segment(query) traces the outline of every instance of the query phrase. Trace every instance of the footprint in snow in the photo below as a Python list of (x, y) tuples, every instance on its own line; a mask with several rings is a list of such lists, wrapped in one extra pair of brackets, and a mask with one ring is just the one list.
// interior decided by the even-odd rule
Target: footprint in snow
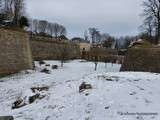
[(147, 81), (152, 81), (149, 79), (147, 79)]
[(138, 94), (134, 91), (135, 92), (130, 93), (130, 95), (134, 95)]
[(146, 99), (145, 98), (145, 103), (150, 104), (148, 103), (152, 103), (152, 101), (150, 101)]
[(137, 80), (133, 80), (136, 82), (140, 81), (140, 79), (135, 79)]
[(137, 86), (136, 87), (141, 90), (146, 90), (144, 88)]
[(50, 116), (47, 116), (45, 119), (45, 120), (49, 120)]
[(152, 95), (153, 93), (152, 92), (148, 92), (148, 94)]
[(139, 120), (143, 120), (145, 119), (141, 116), (137, 116), (136, 119)]
[(131, 108), (136, 108), (136, 105), (130, 105)]
[(134, 99), (139, 100), (139, 98), (137, 97)]
[(86, 110), (84, 111), (88, 114), (92, 113), (90, 112), (92, 111)]

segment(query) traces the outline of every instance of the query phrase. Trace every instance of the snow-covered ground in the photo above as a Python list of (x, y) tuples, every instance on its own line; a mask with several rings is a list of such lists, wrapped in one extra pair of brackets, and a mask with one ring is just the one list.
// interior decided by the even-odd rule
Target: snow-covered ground
[[(150, 73), (126, 72), (118, 72), (121, 65), (113, 65), (109, 64), (105, 67), (105, 63), (99, 63), (97, 72), (94, 71), (94, 63), (88, 62), (83, 62), (80, 60), (76, 60), (65, 63), (63, 68), (58, 68), (57, 70), (53, 70), (49, 67), (47, 68), (51, 70), (50, 74), (40, 72), (44, 67), (36, 63), (37, 67), (35, 71), (30, 71), (24, 72), (4, 78), (0, 78), (0, 116), (10, 115), (14, 116), (15, 120), (160, 120), (160, 74)], [(37, 100), (33, 103), (28, 105), (27, 101), (28, 97), (34, 94), (31, 90), (32, 87), (49, 87), (49, 90), (44, 90), (39, 93), (46, 96), (42, 99)], [(27, 105), (18, 109), (11, 110), (12, 104), (19, 98), (23, 99), (27, 104)], [(79, 93), (79, 87), (82, 82), (85, 82), (92, 85), (92, 89)], [(47, 64), (54, 65), (60, 65), (59, 61), (46, 61)]]

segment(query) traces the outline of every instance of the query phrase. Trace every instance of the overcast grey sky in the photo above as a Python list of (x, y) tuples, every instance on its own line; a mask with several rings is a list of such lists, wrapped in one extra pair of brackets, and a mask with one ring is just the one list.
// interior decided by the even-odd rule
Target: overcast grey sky
[(118, 36), (127, 35), (134, 35), (138, 33), (138, 27), (141, 23), (142, 19), (141, 19), (140, 15), (142, 11), (142, 7), (141, 6), (142, 0), (27, 0), (27, 12), (31, 18), (42, 19), (49, 20), (47, 21), (53, 22), (57, 22), (64, 25), (67, 29), (68, 33), (67, 35), (70, 37), (78, 36), (82, 36), (83, 38), (84, 32), (85, 30), (90, 27), (95, 27), (99, 29), (100, 31), (111, 34), (112, 35)]

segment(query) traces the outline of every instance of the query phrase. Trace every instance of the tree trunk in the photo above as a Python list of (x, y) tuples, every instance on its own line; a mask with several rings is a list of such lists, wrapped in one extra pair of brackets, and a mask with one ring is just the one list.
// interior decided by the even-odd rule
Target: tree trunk
[(96, 61), (95, 63), (95, 71), (97, 71), (97, 67), (98, 63)]
[(63, 65), (64, 61), (62, 59), (61, 61), (61, 67), (63, 67)]
[(158, 11), (157, 20), (158, 20), (157, 33), (157, 43), (156, 43), (157, 45), (160, 41), (160, 11)]
[(105, 62), (105, 68), (107, 68), (107, 62)]
[(160, 43), (160, 21), (159, 19), (158, 29), (157, 40), (157, 44)]

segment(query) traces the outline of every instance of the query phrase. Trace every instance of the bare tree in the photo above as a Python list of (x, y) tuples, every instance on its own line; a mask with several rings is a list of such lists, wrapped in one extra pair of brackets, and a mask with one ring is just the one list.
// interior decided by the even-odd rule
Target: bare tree
[(61, 63), (61, 67), (63, 67), (65, 61), (69, 59), (71, 50), (66, 42), (65, 44), (64, 42), (64, 45), (60, 47), (60, 57)]
[(153, 21), (153, 19), (154, 18), (151, 17), (147, 18), (144, 22), (144, 26), (146, 30), (146, 31), (148, 34), (151, 39), (152, 37), (152, 36), (154, 29), (155, 25)]
[(11, 20), (12, 17), (13, 19), (13, 8), (12, 10), (13, 6), (13, 0), (1, 0), (0, 4), (0, 8), (1, 20)]
[(100, 49), (96, 47), (94, 47), (94, 49), (93, 47), (91, 51), (93, 58), (92, 59), (95, 65), (94, 70), (97, 71), (97, 68), (99, 60), (98, 56), (100, 52)]
[(84, 40), (87, 41), (88, 41), (88, 34), (86, 30), (84, 33)]
[(54, 23), (53, 26), (53, 33), (55, 38), (57, 38), (61, 36), (62, 35), (66, 35), (66, 31), (67, 32), (65, 27), (61, 25), (57, 24), (59, 23)]
[(152, 16), (149, 16), (149, 17), (145, 19), (143, 25), (142, 25), (139, 27), (142, 32), (141, 36), (142, 35), (145, 35), (146, 36), (145, 39), (152, 43), (154, 42), (153, 39), (153, 37), (155, 33), (155, 25), (154, 20)]
[(3, 14), (6, 14), (7, 18), (5, 19), (9, 20), (12, 20), (14, 25), (18, 25), (20, 23), (18, 23), (21, 17), (24, 16), (25, 10), (25, 0), (1, 0), (2, 5), (1, 3), (1, 5), (3, 10), (0, 11), (3, 11)]
[(38, 33), (38, 29), (39, 21), (36, 19), (35, 18), (32, 22), (32, 31), (37, 34)]
[(6, 13), (6, 14), (10, 14), (13, 13), (13, 8), (14, 0), (1, 0), (1, 5), (2, 11)]
[(96, 43), (101, 43), (101, 36), (100, 31), (96, 31), (95, 35), (95, 39)]
[(64, 38), (66, 37), (64, 37), (67, 33), (67, 31), (65, 27), (64, 26), (57, 23), (52, 23), (45, 20), (39, 20), (35, 19), (31, 22), (33, 23), (30, 25), (33, 25), (29, 27), (31, 27), (32, 31), (33, 32), (37, 34), (40, 33), (38, 34), (50, 36), (52, 39), (53, 35), (55, 38), (61, 38), (59, 37)]
[(61, 25), (60, 24), (59, 31), (59, 37), (63, 35), (65, 36), (67, 33), (67, 31), (65, 27)]
[(38, 27), (39, 31), (39, 33), (44, 33), (42, 34), (46, 33), (46, 31), (48, 23), (46, 20), (40, 20), (39, 23)]
[(53, 37), (54, 30), (54, 26), (53, 23), (48, 23), (47, 29), (47, 33), (52, 37)]
[(89, 28), (89, 32), (91, 37), (91, 43), (93, 44), (97, 43), (100, 39), (100, 35), (101, 37), (99, 30), (98, 32), (97, 28)]
[(24, 6), (25, 2), (24, 4), (24, 0), (12, 0), (14, 1), (13, 4), (14, 2), (13, 8), (13, 12), (14, 10), (13, 15), (14, 15), (13, 19), (13, 23), (16, 25), (18, 25), (18, 22), (21, 17), (22, 16), (23, 16), (25, 10), (23, 9), (25, 9)]
[(54, 23), (53, 25), (53, 29), (54, 37), (57, 38), (58, 38), (59, 25), (60, 24)]
[(103, 47), (110, 48), (111, 48), (114, 42), (115, 42), (115, 38), (106, 33), (107, 34), (103, 34), (102, 37), (103, 43)]
[(143, 3), (144, 9), (143, 14), (145, 18), (145, 19), (151, 17), (153, 18), (156, 30), (156, 34), (157, 38), (156, 37), (156, 42), (157, 44), (159, 40), (160, 42), (160, 0), (145, 0)]
[(101, 36), (102, 41), (105, 41), (109, 39), (110, 35), (107, 33), (103, 33)]

